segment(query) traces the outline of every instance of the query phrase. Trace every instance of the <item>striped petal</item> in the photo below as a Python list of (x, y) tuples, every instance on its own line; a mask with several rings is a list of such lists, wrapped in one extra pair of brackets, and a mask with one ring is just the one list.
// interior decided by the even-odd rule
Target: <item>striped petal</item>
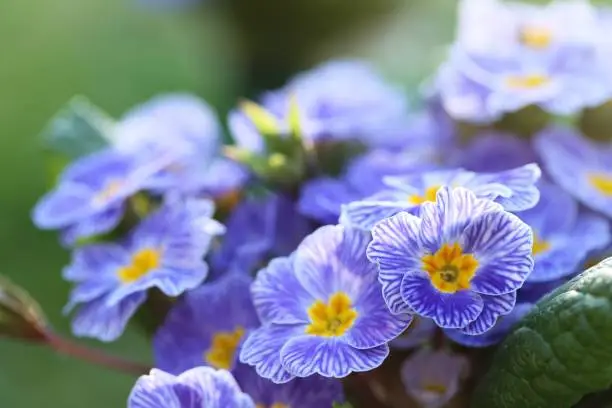
[(341, 378), (348, 376), (352, 372), (360, 372), (369, 371), (381, 365), (388, 355), (389, 351), (387, 344), (373, 348), (361, 350), (353, 347), (338, 338), (331, 337), (309, 336), (305, 335), (294, 338), (285, 344), (281, 350), (281, 360), (284, 367), (297, 377), (306, 377), (316, 374), (326, 377)]
[(390, 218), (384, 220), (377, 224), (372, 231), (373, 239), (367, 250), (367, 257), (378, 265), (379, 273), (379, 280), (382, 285), (382, 295), (392, 313), (396, 314), (407, 313), (409, 309), (403, 300), (400, 291), (401, 281), (404, 275), (420, 268), (420, 260), (422, 256), (418, 239), (421, 222), (418, 218), (405, 212), (401, 212)]
[(294, 378), (293, 374), (289, 373), (281, 363), (281, 348), (293, 337), (304, 333), (305, 329), (303, 325), (292, 326), (282, 325), (265, 325), (260, 328), (253, 331), (244, 342), (239, 357), (241, 362), (255, 367), (256, 371), (261, 377), (266, 378), (275, 383), (285, 383)]
[(432, 285), (427, 277), (413, 274), (404, 276), (402, 281), (401, 290), (402, 297), (414, 312), (424, 317), (431, 318), (439, 326), (443, 328), (462, 328), (478, 318), (483, 309), (483, 301), (479, 295), (471, 291), (464, 290), (453, 293), (446, 293), (438, 292)]
[(462, 238), (462, 246), (466, 252), (473, 253), (479, 264), (479, 268), (471, 282), (470, 288), (476, 292), (488, 295), (498, 295), (515, 291), (520, 288), (533, 269), (534, 262), (531, 255), (533, 242), (532, 232), (530, 227), (513, 214), (498, 211), (483, 214), (476, 218), (466, 229)]
[(271, 261), (266, 268), (259, 271), (251, 290), (253, 302), (259, 316), (263, 323), (291, 324), (310, 323), (307, 311), (310, 306), (315, 300), (304, 288), (295, 276), (292, 258), (276, 258)]
[(516, 292), (511, 292), (507, 294), (495, 296), (480, 295), (484, 303), (483, 310), (476, 320), (464, 327), (461, 331), (462, 333), (470, 335), (478, 335), (484, 333), (492, 328), (495, 324), (500, 316), (509, 314), (514, 308), (516, 301)]

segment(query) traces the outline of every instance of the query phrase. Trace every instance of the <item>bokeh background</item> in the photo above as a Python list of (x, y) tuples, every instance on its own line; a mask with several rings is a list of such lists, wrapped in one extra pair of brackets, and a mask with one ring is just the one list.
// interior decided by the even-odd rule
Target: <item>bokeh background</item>
[[(37, 231), (30, 222), (29, 211), (46, 188), (45, 164), (39, 148), (38, 135), (50, 117), (75, 94), (85, 95), (116, 118), (132, 106), (162, 92), (187, 91), (198, 94), (218, 109), (222, 117), (241, 95), (253, 95), (257, 90), (281, 84), (290, 72), (306, 68), (331, 57), (361, 57), (371, 60), (391, 80), (404, 85), (407, 92), (415, 92), (419, 81), (431, 72), (443, 55), (443, 45), (452, 39), (456, 1), (451, 0), (294, 0), (217, 0), (196, 9), (178, 10), (146, 7), (144, 0), (76, 0), (53, 0), (35, 3), (19, 0), (1, 0), (0, 5), (0, 200), (0, 272), (27, 289), (42, 305), (54, 326), (62, 332), (69, 332), (68, 320), (60, 315), (69, 287), (59, 277), (69, 255), (57, 245), (55, 234)], [(96, 408), (123, 407), (134, 378), (53, 354), (44, 348), (4, 341), (0, 345), (0, 407), (15, 408)], [(99, 346), (144, 361), (150, 361), (149, 344), (136, 330), (129, 330), (117, 343)]]

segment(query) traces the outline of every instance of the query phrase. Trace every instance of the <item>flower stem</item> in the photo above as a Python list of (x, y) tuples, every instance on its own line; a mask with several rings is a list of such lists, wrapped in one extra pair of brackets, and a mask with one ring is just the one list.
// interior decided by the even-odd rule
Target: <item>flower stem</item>
[(108, 354), (101, 350), (82, 345), (71, 340), (63, 337), (54, 333), (47, 333), (46, 337), (47, 343), (50, 347), (58, 353), (73, 357), (96, 365), (129, 374), (141, 375), (149, 372), (151, 367), (147, 365), (132, 361)]

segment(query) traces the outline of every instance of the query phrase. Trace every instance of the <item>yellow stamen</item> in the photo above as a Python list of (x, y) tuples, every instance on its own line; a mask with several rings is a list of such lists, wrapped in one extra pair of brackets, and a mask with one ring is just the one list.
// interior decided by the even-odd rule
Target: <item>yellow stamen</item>
[(551, 30), (547, 28), (543, 27), (533, 26), (525, 26), (520, 30), (519, 35), (519, 41), (525, 46), (530, 48), (539, 49), (544, 49), (549, 47), (553, 39)]
[(306, 327), (306, 333), (318, 336), (331, 337), (343, 335), (353, 324), (358, 314), (352, 307), (350, 299), (348, 295), (342, 292), (337, 292), (330, 297), (327, 304), (320, 300), (315, 301), (308, 310), (308, 314), (311, 324)]
[(158, 268), (160, 264), (161, 253), (157, 249), (147, 248), (139, 251), (132, 256), (131, 264), (125, 266), (119, 269), (118, 274), (120, 280), (124, 283), (130, 283), (139, 279), (151, 271)]
[(532, 251), (532, 256), (536, 256), (549, 250), (550, 248), (550, 244), (548, 241), (544, 240), (539, 237), (534, 233)]
[(446, 293), (454, 293), (460, 290), (469, 289), (471, 280), (474, 276), (479, 264), (473, 254), (464, 254), (461, 247), (457, 242), (451, 245), (446, 243), (434, 254), (428, 254), (422, 257), (422, 267), (429, 275), (433, 286), (440, 291)]
[(510, 88), (519, 89), (532, 89), (540, 87), (545, 85), (550, 82), (550, 78), (543, 74), (528, 74), (524, 75), (511, 75), (506, 78), (506, 83)]
[(446, 393), (447, 392), (447, 388), (445, 385), (436, 383), (427, 383), (422, 386), (423, 390), (429, 392), (442, 395)]
[(409, 196), (408, 201), (413, 204), (418, 205), (422, 204), (428, 201), (436, 202), (436, 195), (438, 190), (441, 186), (431, 186), (424, 191), (426, 192), (422, 195), (415, 195)]
[(601, 193), (606, 196), (612, 196), (612, 174), (606, 173), (590, 173), (587, 177), (590, 184)]
[(237, 326), (233, 332), (218, 332), (213, 335), (210, 348), (205, 352), (204, 359), (209, 365), (218, 369), (230, 370), (235, 359), (235, 353), (245, 332), (243, 327)]

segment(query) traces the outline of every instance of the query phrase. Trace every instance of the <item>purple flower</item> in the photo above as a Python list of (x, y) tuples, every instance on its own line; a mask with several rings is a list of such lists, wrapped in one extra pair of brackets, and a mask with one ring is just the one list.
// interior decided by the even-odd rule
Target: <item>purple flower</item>
[(298, 408), (331, 407), (336, 403), (344, 402), (342, 384), (339, 380), (315, 375), (305, 378), (296, 378), (286, 383), (277, 384), (258, 375), (254, 368), (240, 363), (236, 370), (236, 378), (242, 388), (255, 402), (257, 408)]
[(72, 328), (75, 335), (93, 337), (103, 341), (112, 341), (121, 335), (129, 319), (146, 298), (147, 290), (155, 287), (168, 296), (176, 296), (199, 285), (207, 275), (208, 268), (203, 258), (209, 248), (212, 237), (222, 232), (224, 228), (211, 219), (213, 208), (211, 201), (191, 200), (186, 202), (167, 205), (151, 215), (135, 228), (122, 244), (92, 244), (75, 250), (71, 264), (63, 270), (64, 279), (76, 283), (65, 311), (70, 312), (76, 305), (80, 305), (73, 322)]
[(171, 373), (177, 373), (202, 364), (231, 371), (240, 385), (243, 391), (250, 395), (259, 407), (275, 407), (274, 403), (295, 407), (331, 406), (334, 401), (342, 401), (342, 388), (338, 381), (315, 376), (305, 379), (296, 379), (284, 384), (276, 384), (259, 376), (253, 368), (238, 362), (237, 357), (242, 342), (249, 332), (259, 326), (259, 321), (250, 296), (251, 278), (242, 274), (230, 273), (212, 283), (208, 283), (186, 294), (173, 308), (156, 334), (153, 343), (156, 366)]
[(531, 163), (537, 162), (538, 160), (536, 155), (528, 141), (507, 133), (491, 132), (477, 135), (468, 145), (454, 152), (452, 161), (456, 165), (470, 171), (479, 172), (499, 172), (509, 170)]
[(385, 188), (366, 198), (342, 206), (341, 223), (352, 227), (369, 230), (378, 222), (401, 211), (417, 214), (424, 203), (434, 201), (438, 190), (443, 186), (464, 187), (469, 189), (478, 197), (493, 200), (503, 205), (506, 210), (513, 211), (524, 210), (533, 207), (539, 199), (539, 192), (535, 184), (541, 173), (539, 167), (535, 164), (529, 164), (518, 168), (496, 173), (474, 173), (462, 169), (440, 170), (417, 172), (401, 177), (387, 177), (383, 179)]
[(294, 203), (286, 197), (281, 195), (272, 194), (265, 197), (255, 198), (248, 198), (236, 206), (225, 223), (227, 230), (219, 249), (213, 252), (210, 265), (217, 274), (227, 271), (241, 271), (247, 273), (253, 272), (266, 261), (272, 257), (289, 255), (311, 230), (310, 223), (296, 211)]
[(250, 286), (253, 279), (243, 274), (230, 273), (211, 283), (207, 283), (189, 292), (171, 309), (164, 323), (158, 330), (153, 341), (154, 354), (156, 366), (165, 371), (176, 374), (199, 365), (205, 365), (233, 371), (237, 364), (237, 353), (244, 338), (249, 331), (260, 326), (259, 321), (250, 297)]
[(408, 110), (408, 102), (401, 89), (387, 84), (368, 64), (353, 60), (340, 60), (325, 63), (307, 72), (299, 74), (282, 89), (264, 94), (263, 105), (276, 115), (282, 117), (287, 112), (291, 98), (295, 98), (300, 112), (300, 123), (305, 139), (317, 142), (329, 139), (338, 140), (359, 140), (371, 146), (379, 146), (394, 142), (404, 124)]
[(176, 376), (154, 368), (149, 375), (141, 376), (137, 381), (129, 396), (127, 408), (256, 408), (254, 403), (250, 397), (241, 391), (237, 383), (230, 373), (224, 370), (215, 370), (209, 367), (197, 367)]
[(173, 159), (150, 180), (148, 186), (157, 192), (177, 191), (188, 194), (197, 193), (205, 193), (216, 197), (241, 187), (246, 180), (247, 174), (242, 167), (219, 155), (222, 143), (221, 130), (216, 114), (209, 105), (196, 97), (188, 94), (170, 94), (156, 97), (131, 111), (118, 123), (113, 136), (113, 144), (116, 149), (131, 155), (148, 157), (154, 160), (160, 156), (171, 154)]
[(411, 311), (421, 316), (432, 319), (439, 327), (459, 329), (466, 334), (477, 334), (489, 330), (499, 316), (511, 312), (516, 300), (516, 293), (533, 269), (531, 250), (533, 242), (530, 228), (517, 217), (507, 212), (498, 204), (486, 199), (478, 198), (472, 191), (462, 188), (443, 187), (438, 190), (435, 202), (426, 202), (421, 207), (421, 219), (406, 212), (401, 212), (376, 224), (372, 231), (373, 239), (367, 250), (368, 259), (377, 264), (384, 298), (391, 311), (399, 314)]
[(283, 383), (295, 377), (307, 377), (317, 374), (327, 377), (343, 378), (352, 372), (367, 371), (378, 367), (388, 355), (388, 342), (404, 331), (411, 321), (411, 315), (407, 313), (394, 315), (389, 312), (382, 297), (375, 266), (365, 258), (365, 250), (370, 239), (369, 234), (335, 225), (322, 227), (306, 238), (290, 258), (277, 258), (271, 261), (267, 268), (259, 272), (252, 288), (253, 301), (263, 325), (251, 333), (243, 345), (240, 356), (240, 361), (255, 367), (259, 375), (278, 383)]
[(418, 402), (420, 406), (430, 408), (442, 407), (452, 399), (460, 390), (461, 381), (467, 377), (469, 369), (469, 361), (464, 357), (446, 350), (440, 350), (436, 351), (424, 348), (414, 353), (401, 365), (401, 378), (407, 393)]
[(612, 144), (592, 142), (572, 129), (560, 127), (551, 126), (538, 134), (534, 142), (535, 147), (542, 160), (543, 166), (554, 182), (564, 189), (587, 207), (602, 213), (608, 217), (612, 217), (612, 163), (610, 159), (612, 155)]
[(301, 213), (325, 224), (336, 224), (340, 215), (342, 205), (363, 199), (386, 187), (383, 181), (385, 176), (401, 175), (416, 171), (427, 170), (437, 167), (431, 151), (425, 151), (410, 149), (404, 149), (397, 151), (393, 151), (382, 149), (375, 149), (353, 160), (349, 165), (343, 175), (337, 178), (325, 177), (314, 179), (305, 183), (302, 188), (298, 204), (298, 208)]
[(167, 163), (167, 157), (160, 157), (158, 161), (152, 161), (146, 164), (131, 157), (108, 149), (77, 160), (64, 170), (55, 188), (39, 200), (33, 211), (32, 217), (36, 226), (43, 229), (58, 229), (62, 231), (64, 243), (73, 244), (79, 239), (108, 232), (118, 225), (123, 216), (125, 202), (127, 198), (145, 187), (152, 176)]
[(528, 278), (528, 282), (537, 282), (554, 281), (575, 273), (590, 252), (604, 248), (609, 244), (611, 239), (609, 224), (606, 219), (586, 210), (579, 210), (578, 205), (568, 193), (555, 185), (541, 181), (538, 186), (541, 193), (541, 198), (537, 205), (531, 209), (516, 214), (533, 229), (534, 237), (532, 253), (535, 261), (534, 269)]
[[(612, 91), (607, 65), (598, 32), (600, 20), (594, 9), (585, 2), (559, 2), (552, 8), (539, 13), (536, 6), (506, 6), (503, 2), (475, 0), (462, 2), (459, 19), (458, 39), (452, 48), (448, 59), (441, 67), (438, 73), (435, 87), (447, 112), (456, 119), (477, 122), (489, 122), (498, 119), (505, 113), (516, 111), (531, 105), (536, 105), (554, 114), (567, 115), (575, 113), (586, 107), (597, 106), (610, 98)], [(487, 21), (491, 24), (473, 23)]]

